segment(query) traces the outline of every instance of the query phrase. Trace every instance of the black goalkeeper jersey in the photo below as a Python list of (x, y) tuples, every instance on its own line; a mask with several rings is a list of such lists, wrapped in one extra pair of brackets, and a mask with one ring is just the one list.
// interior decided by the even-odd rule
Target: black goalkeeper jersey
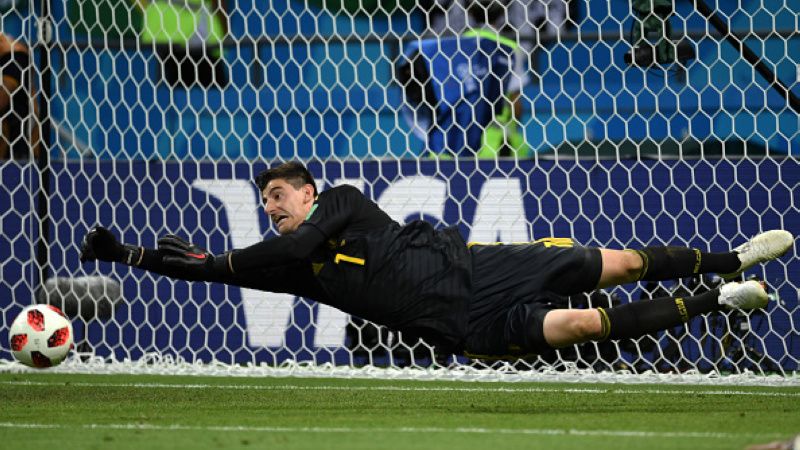
[(428, 222), (417, 221), (401, 226), (353, 186), (344, 185), (322, 192), (317, 198), (308, 217), (294, 233), (274, 238), (234, 252), (232, 260), (236, 273), (222, 281), (247, 287), (302, 296), (333, 306), (343, 311), (402, 332), (405, 340), (420, 338), (444, 351), (460, 351), (466, 335), (471, 284), (471, 260), (465, 243), (456, 229), (435, 230)]

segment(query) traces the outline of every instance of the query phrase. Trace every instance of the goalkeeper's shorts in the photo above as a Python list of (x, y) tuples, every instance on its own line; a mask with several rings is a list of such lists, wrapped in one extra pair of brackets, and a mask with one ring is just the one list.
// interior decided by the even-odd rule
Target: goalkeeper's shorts
[(470, 244), (473, 267), (473, 288), (470, 309), (470, 320), (465, 346), (465, 354), (473, 356), (483, 355), (500, 357), (542, 353), (552, 348), (545, 341), (543, 331), (543, 318), (551, 309), (568, 307), (567, 296), (594, 290), (598, 284), (602, 270), (602, 257), (599, 249), (575, 246), (570, 239), (560, 238), (555, 240), (551, 238), (528, 244)]

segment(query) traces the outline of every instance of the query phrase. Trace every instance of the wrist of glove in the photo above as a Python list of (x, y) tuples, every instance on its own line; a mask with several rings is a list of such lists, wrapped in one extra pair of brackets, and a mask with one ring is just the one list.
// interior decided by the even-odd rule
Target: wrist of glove
[(183, 239), (175, 235), (168, 235), (158, 239), (158, 249), (162, 254), (162, 262), (167, 265), (208, 277), (208, 276), (229, 274), (233, 272), (230, 263), (230, 252), (219, 255), (215, 255), (202, 248)]
[(97, 260), (111, 262), (116, 262), (126, 264), (132, 266), (140, 265), (143, 254), (143, 249), (138, 246), (120, 243), (112, 233), (104, 227), (96, 226), (87, 233), (83, 240), (80, 251), (80, 258), (81, 262)]

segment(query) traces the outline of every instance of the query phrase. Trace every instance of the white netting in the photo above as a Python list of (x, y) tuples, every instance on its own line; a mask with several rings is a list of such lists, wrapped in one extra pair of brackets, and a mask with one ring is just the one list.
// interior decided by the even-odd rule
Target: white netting
[[(554, 373), (589, 380), (587, 373), (685, 373), (684, 379), (718, 379), (717, 374), (743, 374), (730, 383), (776, 373), (786, 383), (796, 379), (800, 354), (798, 293), (800, 262), (791, 250), (788, 256), (747, 273), (767, 281), (774, 300), (765, 312), (713, 314), (656, 336), (605, 344), (588, 344), (524, 361), (498, 363), (460, 359), (436, 362), (399, 344), (395, 335), (327, 306), (291, 296), (221, 286), (175, 282), (123, 267), (80, 265), (76, 247), (90, 226), (103, 223), (127, 242), (153, 247), (158, 236), (177, 232), (216, 253), (252, 244), (272, 234), (250, 179), (269, 163), (296, 158), (308, 162), (322, 189), (345, 182), (357, 186), (399, 222), (421, 217), (439, 226), (457, 225), (469, 241), (528, 241), (548, 236), (569, 236), (586, 245), (627, 249), (663, 243), (726, 251), (763, 230), (781, 228), (799, 234), (800, 134), (796, 100), (786, 98), (796, 89), (800, 52), (795, 26), (800, 3), (792, 0), (711, 4), (712, 18), (692, 2), (580, 2), (576, 0), (438, 1), (424, 7), (411, 2), (235, 1), (224, 12), (216, 1), (69, 0), (62, 3), (1, 2), (3, 32), (27, 43), (33, 56), (29, 82), (43, 97), (39, 110), (47, 159), (0, 163), (0, 255), (3, 359), (9, 360), (7, 325), (41, 291), (41, 269), (74, 319), (79, 353), (67, 370), (145, 370), (188, 372), (234, 372), (247, 365), (257, 373), (356, 376), (531, 380)], [(663, 284), (630, 286), (571, 300), (574, 307), (607, 305), (665, 295), (695, 293), (714, 286), (716, 279), (704, 278)], [(726, 37), (741, 39), (757, 58), (750, 62)], [(489, 27), (469, 18), (471, 8), (493, 20)], [(0, 110), (5, 128), (23, 109)], [(727, 35), (714, 24), (717, 19), (731, 28)], [(112, 280), (81, 278), (100, 272)]]
[[(278, 365), (265, 364), (240, 366), (221, 363), (206, 364), (199, 362), (191, 363), (157, 354), (135, 360), (111, 361), (104, 358), (71, 359), (48, 371), (56, 373), (82, 374), (91, 373), (117, 374), (252, 377), (345, 378), (440, 381), (501, 382), (616, 383), (641, 384), (677, 384), (775, 386), (799, 385), (800, 381), (796, 373), (785, 376), (776, 374), (766, 375), (747, 371), (737, 374), (702, 373), (694, 371), (678, 374), (660, 373), (651, 371), (636, 373), (626, 371), (602, 372), (570, 366), (565, 369), (521, 370), (509, 362), (490, 369), (461, 365), (426, 367), (381, 367), (373, 366), (355, 367), (330, 363), (318, 364), (288, 360)], [(17, 373), (37, 373), (42, 371), (14, 362), (0, 361), (0, 372)]]

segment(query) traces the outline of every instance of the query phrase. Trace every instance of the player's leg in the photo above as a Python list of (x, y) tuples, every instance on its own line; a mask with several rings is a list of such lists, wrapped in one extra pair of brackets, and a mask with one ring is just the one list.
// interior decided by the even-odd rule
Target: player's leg
[(593, 340), (597, 340), (601, 338), (603, 329), (600, 315), (597, 309), (556, 309), (551, 311), (544, 317), (543, 328), (544, 339), (548, 345), (554, 348), (560, 348)]
[(728, 283), (719, 288), (692, 297), (664, 297), (646, 301), (634, 302), (612, 308), (582, 309), (555, 309), (546, 313), (543, 322), (543, 336), (548, 345), (557, 348), (594, 340), (633, 338), (677, 326), (698, 315), (726, 308), (751, 309), (764, 307), (768, 301), (768, 297), (762, 285), (755, 281), (749, 281), (742, 283)]
[(621, 250), (601, 249), (603, 267), (598, 285), (600, 288), (642, 280), (657, 281), (681, 278), (703, 273), (717, 273), (727, 279), (731, 279), (756, 264), (774, 259), (785, 254), (794, 242), (794, 238), (789, 232), (781, 230), (773, 230), (762, 233), (730, 252), (720, 253), (706, 253), (694, 248), (682, 247), (648, 247), (638, 250)]
[(597, 288), (601, 288), (643, 280), (650, 281), (658, 281), (681, 278), (703, 273), (715, 273), (732, 272), (741, 265), (736, 253), (732, 252), (724, 253), (704, 253), (697, 249), (685, 247), (648, 247), (638, 250), (623, 250), (601, 249), (603, 268)]

